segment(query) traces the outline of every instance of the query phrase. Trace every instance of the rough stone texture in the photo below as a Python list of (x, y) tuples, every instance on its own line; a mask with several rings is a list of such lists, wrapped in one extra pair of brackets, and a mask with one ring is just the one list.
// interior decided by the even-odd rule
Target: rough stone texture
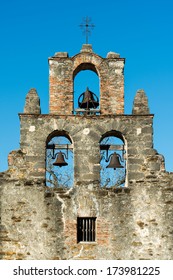
[(92, 53), (93, 52), (92, 47), (92, 45), (90, 44), (83, 44), (82, 48), (80, 52), (88, 52)]
[(138, 90), (135, 97), (134, 101), (133, 106), (132, 114), (148, 114), (150, 113), (148, 103), (148, 99), (144, 91), (145, 90)]
[[(9, 165), (9, 170), (0, 174), (0, 259), (7, 259), (121, 259), (173, 259), (173, 173), (165, 172), (164, 159), (153, 147), (153, 115), (146, 113), (147, 104), (144, 115), (140, 109), (137, 114), (129, 115), (111, 114), (112, 108), (106, 113), (106, 106), (104, 113), (99, 115), (72, 115), (61, 102), (62, 111), (57, 114), (52, 113), (47, 115), (30, 112), (20, 114), (20, 150), (10, 152), (8, 159)], [(45, 152), (47, 140), (56, 131), (69, 135), (72, 140), (74, 156), (74, 185), (71, 189), (63, 188), (48, 188), (45, 184)], [(126, 180), (124, 188), (100, 188), (100, 151), (99, 142), (108, 131), (112, 135), (119, 135), (124, 141), (126, 153)], [(77, 242), (77, 217), (96, 217), (96, 242)], [(134, 108), (140, 107), (136, 101)], [(56, 81), (61, 73), (57, 72)], [(63, 96), (56, 95), (57, 100)], [(63, 60), (66, 55), (60, 55)]]
[(35, 114), (39, 114), (41, 113), (40, 104), (40, 100), (36, 90), (37, 89), (31, 88), (26, 97), (24, 111), (24, 113), (33, 114), (31, 113)]
[(82, 70), (91, 70), (95, 72), (98, 76), (100, 80), (100, 108), (102, 114), (124, 114), (124, 64), (125, 60), (118, 55), (114, 53), (112, 53), (105, 58), (100, 57), (92, 51), (92, 45), (84, 44), (80, 53), (70, 58), (68, 56), (58, 55), (57, 54), (49, 59), (49, 71), (50, 93), (50, 114), (73, 114), (73, 89), (74, 79), (78, 72)]

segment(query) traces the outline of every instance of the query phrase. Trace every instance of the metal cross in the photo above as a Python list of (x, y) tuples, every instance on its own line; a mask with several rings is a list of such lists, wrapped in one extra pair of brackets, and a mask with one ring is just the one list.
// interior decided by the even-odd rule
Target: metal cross
[(86, 44), (88, 44), (88, 37), (91, 33), (91, 31), (95, 26), (95, 25), (91, 23), (91, 18), (87, 17), (83, 18), (83, 21), (80, 25), (81, 29), (85, 30), (83, 32), (86, 36)]

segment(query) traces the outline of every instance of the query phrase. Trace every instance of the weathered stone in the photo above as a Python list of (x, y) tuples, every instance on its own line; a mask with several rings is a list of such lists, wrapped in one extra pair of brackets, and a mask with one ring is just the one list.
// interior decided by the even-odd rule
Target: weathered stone
[(54, 57), (68, 57), (68, 53), (66, 52), (56, 52), (54, 55)]
[(92, 49), (92, 45), (90, 44), (84, 44), (83, 43), (82, 48), (80, 52), (93, 52)]
[(143, 180), (144, 178), (144, 173), (138, 172), (137, 173), (137, 169), (136, 172), (130, 172), (129, 175), (129, 180), (134, 180), (138, 181), (139, 180)]
[(114, 52), (110, 52), (107, 54), (107, 58), (119, 58), (120, 56), (120, 54)]
[(36, 89), (31, 89), (28, 93), (26, 97), (25, 105), (24, 109), (24, 113), (31, 114), (39, 114), (41, 113), (40, 104), (40, 100), (36, 91)]
[[(124, 114), (124, 79), (123, 74), (124, 64), (125, 60), (117, 55), (116, 54), (112, 55), (117, 58), (110, 61), (109, 62), (110, 58), (103, 58), (95, 54), (92, 50), (92, 46), (88, 44), (84, 44), (82, 48), (81, 52), (73, 57), (60, 57), (58, 56), (49, 58), (50, 75), (49, 79), (50, 83), (50, 114), (72, 114), (73, 110), (73, 93), (74, 77), (82, 70), (92, 70), (99, 76), (100, 80), (100, 106), (102, 114)], [(109, 87), (106, 86), (109, 84)]]
[[(136, 96), (132, 115), (124, 115), (124, 60), (117, 54), (112, 52), (108, 53), (107, 58), (103, 58), (94, 53), (91, 45), (84, 45), (80, 53), (70, 58), (66, 53), (57, 53), (49, 59), (50, 73), (50, 114), (44, 115), (40, 113), (39, 97), (33, 88), (27, 95), (24, 114), (20, 114), (20, 149), (9, 154), (9, 168), (6, 172), (0, 173), (0, 240), (1, 246), (0, 259), (48, 259), (52, 260), (75, 259), (173, 259), (172, 225), (173, 221), (173, 174), (165, 171), (164, 158), (153, 149), (153, 116), (149, 112), (147, 97), (143, 91), (138, 91)], [(53, 136), (67, 136), (71, 141), (71, 149), (74, 155), (74, 182), (71, 189), (62, 184), (50, 188), (46, 183), (46, 147)], [(78, 72), (83, 70), (91, 70), (100, 76), (100, 106), (101, 112), (97, 115), (76, 115), (72, 114), (73, 106), (73, 87), (74, 79)], [(101, 177), (105, 175), (105, 170), (101, 169), (102, 150), (100, 152), (100, 142), (107, 136), (113, 136), (124, 144), (125, 184), (121, 187), (109, 187), (107, 183), (102, 188), (100, 185)], [(77, 225), (78, 217), (85, 217), (96, 218), (96, 242), (78, 242)], [(116, 177), (121, 168), (116, 168), (115, 172), (109, 179)], [(63, 169), (56, 167), (59, 173)]]
[(138, 90), (135, 97), (133, 107), (132, 114), (136, 114), (138, 115), (143, 114), (141, 115), (145, 114), (149, 114), (150, 112), (149, 113), (148, 101), (147, 97), (144, 91), (145, 90)]

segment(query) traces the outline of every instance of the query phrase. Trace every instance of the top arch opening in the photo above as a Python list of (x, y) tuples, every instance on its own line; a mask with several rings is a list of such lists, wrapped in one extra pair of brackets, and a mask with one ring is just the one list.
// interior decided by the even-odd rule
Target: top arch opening
[(94, 64), (90, 63), (82, 63), (79, 65), (78, 66), (74, 71), (73, 74), (73, 80), (79, 72), (85, 70), (89, 70), (94, 72), (94, 74), (95, 72), (97, 76), (99, 76), (98, 72)]

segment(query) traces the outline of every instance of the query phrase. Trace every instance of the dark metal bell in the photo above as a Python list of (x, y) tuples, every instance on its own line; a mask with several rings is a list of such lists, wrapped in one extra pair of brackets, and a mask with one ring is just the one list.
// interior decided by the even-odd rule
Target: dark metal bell
[[(88, 89), (88, 86), (86, 90), (86, 91), (79, 96), (78, 103), (79, 107), (84, 109), (97, 108), (99, 105), (99, 100), (97, 96), (92, 92)], [(83, 98), (81, 102), (79, 101), (82, 96)]]
[(68, 164), (66, 161), (65, 163), (64, 156), (61, 151), (60, 151), (57, 156), (56, 161), (52, 164), (55, 166), (59, 166), (60, 167), (68, 165)]
[(119, 159), (120, 156), (115, 152), (111, 155), (111, 157), (110, 162), (108, 166), (105, 168), (114, 168), (114, 170), (117, 168), (123, 168), (125, 167), (121, 165)]

